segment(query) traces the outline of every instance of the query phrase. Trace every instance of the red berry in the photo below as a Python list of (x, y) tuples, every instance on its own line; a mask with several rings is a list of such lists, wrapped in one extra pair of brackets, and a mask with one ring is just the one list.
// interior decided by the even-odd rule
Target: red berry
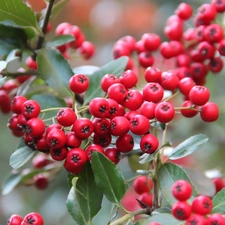
[(217, 120), (219, 116), (219, 110), (217, 104), (213, 102), (209, 102), (207, 103), (201, 107), (200, 115), (202, 120), (206, 122), (213, 122)]
[(119, 80), (120, 78), (120, 81), (127, 89), (132, 88), (136, 85), (138, 81), (138, 77), (136, 73), (131, 70), (127, 70), (120, 76)]
[(90, 101), (89, 106), (89, 110), (92, 115), (99, 118), (107, 117), (107, 116), (109, 113), (109, 103), (105, 98), (97, 97), (99, 98), (95, 98)]
[(153, 195), (150, 193), (146, 192), (142, 194), (141, 194), (139, 198), (139, 200), (143, 203), (145, 204), (143, 205), (144, 204), (139, 204), (142, 208), (151, 207), (152, 207), (153, 203)]
[(66, 136), (63, 130), (57, 129), (53, 129), (47, 134), (46, 139), (46, 141), (49, 147), (52, 148), (57, 149), (61, 148), (65, 145), (66, 141)]
[(56, 116), (56, 119), (59, 124), (66, 127), (73, 125), (73, 124), (75, 121), (77, 117), (74, 111), (70, 108), (63, 108), (59, 110)]
[(27, 98), (23, 96), (15, 96), (12, 101), (11, 104), (11, 110), (15, 113), (19, 114), (21, 113), (21, 109), (22, 105), (26, 100), (27, 102)]
[(154, 63), (154, 58), (151, 53), (152, 52), (142, 52), (140, 53), (139, 53), (138, 57), (139, 63), (142, 67), (146, 68), (152, 66)]
[(50, 150), (50, 154), (52, 158), (53, 159), (57, 161), (61, 161), (65, 159), (67, 155), (68, 151), (67, 147), (63, 147), (61, 148), (56, 149), (54, 148), (55, 149), (51, 148)]
[(212, 209), (213, 205), (212, 206), (212, 201), (209, 197), (201, 195), (199, 196), (198, 196), (193, 200), (192, 205), (192, 211), (197, 214), (202, 215), (206, 215), (210, 213)]
[(190, 65), (191, 61), (191, 59), (189, 55), (187, 54), (179, 54), (176, 58), (176, 66), (179, 67), (188, 67)]
[(220, 54), (220, 55), (225, 56), (225, 39), (223, 39), (219, 42), (218, 51)]
[(126, 134), (129, 130), (130, 123), (129, 123), (128, 119), (122, 116), (117, 116), (113, 118), (110, 123), (110, 131), (112, 135), (116, 136), (120, 136)]
[(225, 11), (225, 1), (221, 0), (212, 0), (212, 4), (214, 4), (218, 13), (221, 13)]
[(193, 11), (192, 6), (187, 3), (182, 2), (182, 4), (181, 2), (175, 12), (177, 16), (178, 15), (181, 19), (185, 20), (188, 20), (192, 15)]
[(76, 94), (80, 94), (85, 92), (87, 89), (89, 85), (89, 81), (87, 77), (85, 75), (81, 74), (76, 74), (72, 76), (69, 81), (69, 86), (70, 90)]
[(217, 43), (221, 41), (223, 39), (224, 35), (223, 28), (218, 24), (211, 24), (205, 28), (203, 34), (204, 39), (209, 42), (212, 43)]
[(143, 135), (149, 131), (150, 125), (148, 118), (142, 115), (136, 115), (132, 117), (130, 121), (130, 128), (131, 132), (137, 135)]
[(36, 150), (43, 152), (49, 152), (50, 148), (47, 143), (46, 140), (46, 134), (43, 134), (45, 135), (41, 135), (43, 136), (37, 140), (36, 146)]
[(24, 138), (24, 141), (25, 145), (26, 145), (30, 148), (34, 150), (36, 149), (37, 142), (38, 141), (30, 136), (31, 135), (26, 134)]
[(161, 80), (161, 75), (162, 73), (160, 69), (152, 67), (148, 67), (145, 71), (144, 76), (146, 81), (149, 82), (154, 82), (159, 83)]
[(2, 90), (0, 90), (0, 109), (2, 113), (6, 113), (5, 114), (10, 112), (11, 110), (11, 100), (7, 92), (8, 91)]
[(215, 5), (211, 4), (202, 4), (198, 9), (198, 15), (201, 20), (206, 23), (210, 22), (215, 19), (217, 11), (216, 13), (216, 9)]
[(104, 153), (107, 158), (114, 163), (117, 164), (119, 163), (121, 154), (119, 150), (116, 148), (112, 148), (114, 147), (105, 149), (105, 152)]
[(175, 73), (171, 72), (163, 72), (161, 76), (161, 81), (160, 83), (163, 89), (165, 90), (169, 90), (173, 91), (174, 89), (178, 88), (179, 84), (179, 79), (176, 75)]
[(17, 214), (15, 214), (11, 215), (11, 216), (8, 220), (8, 225), (21, 225), (22, 221), (23, 221), (23, 217)]
[(37, 169), (40, 169), (51, 163), (51, 161), (49, 160), (47, 155), (43, 153), (40, 153), (36, 155), (35, 156), (32, 160), (32, 166)]
[(179, 220), (187, 220), (191, 215), (191, 207), (187, 202), (183, 201), (179, 201), (174, 204), (173, 203), (172, 209), (172, 213), (175, 218)]
[(119, 111), (119, 105), (115, 100), (108, 98), (110, 99), (106, 99), (109, 104), (109, 108), (107, 117), (110, 118), (110, 119), (115, 117), (115, 115), (116, 117)]
[(223, 189), (225, 186), (225, 182), (224, 178), (220, 177), (216, 178), (213, 178), (212, 180), (214, 184), (216, 189), (216, 193)]
[(143, 89), (143, 97), (145, 101), (156, 103), (160, 102), (163, 98), (164, 94), (164, 91), (161, 85), (157, 83), (151, 82), (147, 84), (146, 84)]
[(194, 104), (200, 106), (202, 106), (207, 103), (210, 97), (210, 93), (208, 89), (206, 87), (199, 85), (194, 86), (190, 91), (189, 94), (189, 98), (192, 102)]
[(192, 78), (188, 77), (186, 77), (182, 79), (179, 81), (179, 89), (182, 94), (186, 96), (187, 95), (188, 95), (190, 91), (195, 85), (195, 83)]
[(123, 103), (127, 93), (127, 91), (124, 85), (120, 83), (116, 83), (116, 84), (111, 85), (108, 89), (107, 93), (109, 98), (113, 99), (119, 103), (119, 104)]
[(118, 83), (120, 83), (120, 79), (116, 76), (112, 74), (107, 74), (103, 76), (101, 80), (101, 83), (100, 84), (103, 91), (107, 92), (109, 87), (113, 84)]
[(94, 151), (101, 152), (103, 154), (104, 154), (104, 150), (100, 145), (94, 144), (89, 145), (85, 150), (87, 155), (87, 160), (90, 161), (91, 160), (91, 156)]
[(207, 220), (206, 218), (200, 215), (196, 214), (192, 214), (188, 220), (186, 221), (186, 225), (194, 225), (192, 224), (197, 225), (208, 225)]
[(61, 23), (56, 27), (55, 32), (56, 37), (57, 36), (62, 35), (65, 29), (71, 26), (72, 25), (66, 22), (62, 22), (64, 23)]
[(95, 48), (94, 44), (88, 41), (84, 41), (81, 46), (80, 46), (78, 50), (81, 55), (86, 59), (88, 60), (89, 59), (93, 56), (95, 52)]
[(131, 151), (132, 151), (132, 150), (134, 146), (134, 141), (133, 137), (129, 134), (124, 134), (126, 135), (120, 136), (118, 137), (116, 141), (116, 146), (119, 151), (123, 153), (127, 153)]
[(72, 131), (71, 131), (67, 133), (66, 136), (66, 146), (70, 148), (76, 148), (80, 147), (80, 146), (82, 142), (82, 140), (76, 136), (74, 132)]
[(73, 132), (75, 132), (75, 135), (79, 138), (83, 140), (89, 137), (92, 133), (94, 129), (92, 122), (90, 120), (86, 118), (79, 118), (81, 119), (77, 119), (74, 123), (72, 129)]
[(214, 214), (209, 215), (208, 220), (207, 218), (208, 225), (225, 225), (225, 218), (222, 214), (218, 213), (214, 213)]
[(172, 104), (168, 102), (162, 102), (158, 104), (155, 109), (155, 117), (159, 122), (163, 123), (167, 123), (171, 121), (174, 117), (175, 116), (175, 112), (174, 108)]
[(41, 215), (35, 212), (30, 212), (32, 213), (27, 214), (24, 218), (21, 224), (22, 225), (44, 225), (44, 221)]
[(92, 122), (94, 127), (94, 133), (99, 134), (105, 134), (109, 133), (110, 129), (110, 124), (108, 120), (104, 118), (94, 118)]
[(29, 101), (25, 101), (22, 105), (21, 109), (21, 113), (25, 116), (26, 119), (30, 119), (33, 118), (38, 117), (38, 116), (40, 113), (40, 107), (39, 103), (34, 100), (27, 100)]
[(147, 33), (143, 34), (141, 39), (143, 42), (144, 48), (148, 51), (153, 51), (158, 49), (161, 43), (161, 39), (160, 36), (156, 35), (158, 34), (150, 33)]
[(142, 115), (148, 118), (149, 119), (154, 119), (155, 117), (155, 110), (156, 104), (152, 102), (144, 102), (139, 109), (141, 115)]
[(184, 108), (189, 107), (193, 108), (192, 107), (194, 108), (192, 109), (181, 109), (180, 111), (183, 116), (189, 118), (193, 117), (198, 114), (198, 106), (194, 106), (192, 102), (190, 100), (186, 100), (182, 105), (181, 107), (186, 107)]
[(155, 152), (158, 148), (159, 144), (158, 138), (151, 134), (147, 134), (145, 135), (141, 138), (140, 145), (141, 150), (145, 153), (151, 154)]
[(111, 142), (112, 138), (111, 134), (107, 133), (108, 134), (101, 134), (103, 135), (98, 134), (94, 134), (93, 139), (93, 141), (94, 143), (99, 145), (103, 147), (104, 148), (108, 146)]
[(221, 57), (214, 57), (216, 58), (211, 58), (209, 64), (208, 63), (209, 70), (213, 72), (214, 73), (222, 72), (220, 71), (222, 70), (224, 66), (223, 59), (222, 61)]
[(143, 96), (138, 90), (130, 89), (132, 90), (128, 90), (124, 100), (123, 105), (130, 110), (135, 110), (139, 109), (143, 102), (144, 101)]
[(47, 188), (48, 184), (48, 179), (45, 174), (38, 174), (33, 177), (35, 187), (40, 190), (43, 190)]
[(28, 120), (26, 124), (26, 130), (25, 128), (26, 133), (30, 135), (31, 137), (35, 138), (39, 138), (44, 134), (45, 130), (45, 123), (39, 118), (32, 118)]
[(192, 187), (189, 182), (188, 182), (184, 180), (179, 180), (175, 182), (172, 186), (172, 193), (175, 198), (180, 201), (184, 201), (188, 200), (191, 197), (192, 193)]
[(29, 69), (33, 69), (36, 70), (37, 68), (37, 64), (35, 60), (31, 57), (28, 57), (25, 62), (26, 64)]
[(116, 59), (122, 56), (129, 56), (130, 54), (130, 50), (129, 46), (128, 46), (124, 43), (119, 42), (115, 44), (113, 48), (113, 55), (114, 59)]
[(149, 177), (145, 176), (140, 176), (138, 177), (134, 180), (133, 185), (134, 191), (138, 194), (148, 193), (152, 190), (153, 186), (153, 182)]

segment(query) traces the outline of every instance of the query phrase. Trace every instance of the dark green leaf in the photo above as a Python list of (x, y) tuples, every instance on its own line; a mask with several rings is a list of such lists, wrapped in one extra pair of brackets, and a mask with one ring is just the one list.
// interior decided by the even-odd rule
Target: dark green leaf
[(67, 180), (67, 184), (70, 189), (72, 188), (73, 184), (72, 182), (74, 177), (76, 177), (72, 174), (68, 173)]
[(162, 225), (183, 225), (184, 223), (184, 221), (180, 221), (175, 219), (171, 214), (164, 213), (160, 213), (157, 215), (155, 215), (151, 217), (148, 218), (150, 219), (142, 219), (135, 223), (135, 225), (147, 225), (152, 222), (157, 222), (161, 224)]
[(176, 147), (173, 150), (169, 155), (168, 158), (174, 160), (179, 159), (191, 154), (197, 150), (201, 148), (200, 147), (208, 141), (208, 137), (207, 136), (202, 134), (198, 134), (198, 135), (193, 136), (189, 138), (183, 142), (181, 143)]
[(9, 163), (12, 168), (17, 169), (21, 167), (33, 157), (36, 153), (36, 151), (31, 149), (24, 144), (24, 140), (23, 137), (20, 141), (20, 143), (17, 148), (15, 152), (10, 156), (10, 160)]
[(62, 1), (55, 3), (57, 4), (54, 4), (51, 15), (51, 19), (57, 17), (61, 11), (68, 2), (70, 0), (60, 0)]
[(70, 191), (68, 197), (66, 204), (69, 212), (75, 221), (78, 225), (82, 224), (83, 225), (90, 225), (93, 217), (96, 215), (101, 208), (101, 204), (103, 196), (103, 194), (97, 185), (96, 185), (93, 173), (90, 165), (88, 162), (83, 170), (79, 175), (79, 176), (74, 178), (73, 181), (73, 186)]
[(225, 214), (225, 188), (224, 188), (216, 194), (213, 199), (213, 206), (212, 213), (218, 213)]
[(50, 41), (45, 45), (48, 47), (54, 47), (61, 46), (65, 44), (75, 40), (73, 36), (71, 35), (63, 35), (55, 37), (52, 41)]
[(156, 121), (155, 122), (151, 122), (151, 127), (153, 127), (159, 130), (164, 131), (166, 128), (166, 124)]
[(5, 195), (9, 194), (16, 186), (20, 183), (21, 179), (22, 176), (20, 174), (16, 173), (11, 173), (4, 181), (2, 185), (2, 194)]
[(78, 73), (86, 75), (88, 77), (90, 77), (92, 74), (100, 69), (100, 67), (89, 65), (84, 65), (86, 66), (81, 66), (73, 68), (73, 70), (74, 74)]
[[(159, 171), (159, 182), (160, 188), (163, 194), (166, 199), (171, 205), (175, 203), (176, 201), (176, 200), (173, 196), (171, 190), (172, 186), (176, 180), (185, 180), (191, 183), (190, 179), (188, 178), (187, 174), (183, 168), (175, 164), (171, 163), (167, 163), (163, 165), (162, 165)], [(193, 189), (193, 196), (196, 196), (197, 194), (197, 193), (194, 187), (192, 185)]]
[(19, 58), (17, 57), (13, 59), (7, 63), (6, 70), (8, 73), (13, 73), (17, 72), (20, 67), (21, 67), (21, 63)]
[(113, 74), (116, 76), (120, 76), (123, 72), (126, 67), (128, 61), (128, 57), (124, 56), (112, 61), (104, 66), (99, 70), (93, 73), (89, 80), (90, 84), (88, 89), (85, 94), (84, 104), (88, 104), (93, 98), (98, 97), (103, 97), (105, 93), (104, 92), (101, 88), (100, 83), (102, 77), (106, 74)]
[(21, 0), (0, 0), (0, 6), (1, 4), (0, 11), (0, 22), (8, 26), (10, 26), (22, 28), (30, 28), (34, 30), (36, 32), (40, 34), (42, 33), (40, 29), (37, 24), (36, 16), (35, 15), (29, 7)]
[(0, 76), (0, 88), (1, 88), (5, 81), (7, 77), (2, 78), (2, 76)]
[(127, 187), (128, 187), (124, 180), (124, 178), (121, 172), (116, 166), (115, 164), (102, 154), (97, 152), (93, 152), (92, 157), (92, 167), (97, 185), (100, 187), (108, 199), (111, 202), (119, 204), (126, 191)]
[(70, 66), (66, 60), (61, 54), (58, 50), (48, 49), (42, 49), (37, 51), (37, 57), (38, 71), (40, 75), (40, 76), (53, 90), (57, 92), (60, 97), (67, 97), (72, 95), (71, 92), (68, 87), (68, 83), (70, 78), (73, 74), (73, 72)]
[(144, 154), (139, 157), (139, 163), (141, 164), (145, 164), (150, 162), (155, 159), (156, 159), (157, 156), (159, 152), (157, 151), (151, 154), (144, 153)]

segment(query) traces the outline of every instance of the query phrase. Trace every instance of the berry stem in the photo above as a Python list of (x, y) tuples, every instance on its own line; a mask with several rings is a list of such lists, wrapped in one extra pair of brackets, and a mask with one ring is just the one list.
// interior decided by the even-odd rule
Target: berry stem
[(30, 70), (23, 72), (10, 73), (6, 71), (2, 70), (4, 71), (1, 71), (1, 75), (4, 77), (4, 76), (15, 77), (27, 75), (38, 75), (38, 72), (35, 70)]
[(179, 92), (180, 91), (176, 91), (176, 92), (167, 98), (162, 101), (166, 102), (175, 97)]
[(41, 110), (41, 113), (46, 113), (46, 112), (58, 110), (62, 109), (62, 107), (55, 107), (53, 108), (49, 108)]
[(195, 109), (194, 106), (190, 106), (192, 107), (174, 107), (175, 110), (193, 110), (199, 112), (201, 111), (199, 109)]

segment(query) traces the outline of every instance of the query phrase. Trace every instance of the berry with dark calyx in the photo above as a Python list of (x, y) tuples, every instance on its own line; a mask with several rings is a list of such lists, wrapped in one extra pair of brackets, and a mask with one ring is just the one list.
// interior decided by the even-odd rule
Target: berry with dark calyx
[(133, 185), (134, 191), (138, 194), (148, 193), (152, 190), (153, 186), (153, 182), (149, 177), (141, 175), (142, 176), (139, 176), (134, 180)]
[(88, 60), (89, 59), (93, 56), (95, 52), (95, 48), (94, 44), (88, 41), (84, 41), (81, 46), (80, 46), (78, 50), (80, 54), (84, 57), (84, 59)]
[(205, 23), (209, 23), (213, 20), (215, 19), (216, 15), (216, 9), (215, 5), (211, 4), (202, 4), (198, 9), (198, 14), (197, 14), (201, 20)]
[(8, 128), (12, 130), (13, 131), (23, 131), (23, 129), (18, 126), (18, 114), (13, 114), (10, 119), (9, 119), (7, 124)]
[(203, 34), (204, 39), (209, 42), (212, 43), (217, 43), (221, 41), (224, 37), (224, 35), (223, 28), (218, 24), (211, 24), (205, 28)]
[(81, 119), (77, 119), (74, 123), (72, 129), (73, 132), (75, 132), (75, 135), (79, 138), (83, 140), (88, 138), (93, 132), (94, 128), (92, 123), (89, 119), (85, 118), (79, 118)]
[(129, 49), (131, 53), (135, 48), (136, 41), (134, 37), (129, 35), (127, 35), (119, 39), (117, 43), (121, 42), (121, 43), (125, 44)]
[(222, 214), (218, 213), (216, 213), (209, 215), (209, 217), (207, 219), (208, 225), (224, 225), (225, 223), (225, 218)]
[(167, 123), (171, 121), (174, 117), (175, 116), (175, 112), (174, 108), (172, 104), (168, 102), (162, 102), (158, 104), (155, 109), (155, 117), (159, 122), (163, 123)]
[(151, 53), (152, 52), (141, 52), (138, 56), (138, 60), (140, 65), (145, 68), (152, 66), (154, 63), (154, 58)]
[(126, 117), (130, 122), (131, 120), (135, 115), (139, 115), (141, 114), (137, 111), (135, 110), (133, 111), (129, 111), (125, 113), (124, 117)]
[(196, 83), (200, 80), (204, 79), (206, 76), (208, 72), (208, 68), (202, 63), (199, 63), (195, 62), (197, 63), (192, 63), (191, 68), (192, 72), (191, 73), (191, 77)]
[(149, 102), (145, 101), (141, 106), (139, 109), (141, 115), (142, 115), (148, 118), (149, 119), (154, 119), (155, 117), (155, 110), (156, 104), (152, 102)]
[(173, 48), (172, 47), (169, 42), (163, 42), (160, 46), (159, 51), (160, 49), (160, 52), (163, 57), (163, 58), (168, 59), (169, 59), (175, 56), (174, 52), (175, 54), (175, 52)]
[(212, 206), (212, 201), (209, 197), (201, 195), (198, 196), (193, 200), (192, 205), (192, 211), (197, 214), (202, 215), (206, 215), (210, 213), (212, 209), (213, 205)]
[(197, 49), (202, 57), (203, 60), (212, 58), (214, 56), (215, 50), (214, 46), (206, 41), (202, 41), (197, 47)]
[(181, 19), (185, 20), (188, 20), (192, 15), (193, 11), (192, 6), (187, 3), (181, 2), (183, 3), (180, 3), (175, 12), (177, 16), (178, 15)]
[(11, 102), (11, 110), (15, 113), (19, 114), (21, 113), (21, 109), (22, 105), (26, 100), (27, 102), (27, 98), (23, 96), (15, 96)]
[(177, 87), (178, 89), (179, 83), (179, 79), (176, 75), (175, 73), (171, 72), (163, 72), (161, 76), (161, 81), (160, 83), (163, 89), (166, 90), (170, 90), (172, 91), (176, 89)]
[(219, 42), (218, 51), (219, 52), (221, 56), (225, 56), (225, 39), (223, 39)]
[(191, 207), (187, 202), (183, 201), (179, 201), (174, 204), (173, 203), (172, 209), (172, 213), (175, 218), (179, 220), (187, 220), (191, 215)]
[(221, 0), (212, 0), (212, 4), (214, 4), (218, 13), (221, 13), (225, 11), (225, 1)]
[(217, 73), (221, 72), (224, 66), (223, 59), (222, 61), (221, 57), (214, 57), (216, 58), (211, 58), (209, 63), (208, 66), (209, 70), (213, 72), (213, 73)]
[(85, 150), (87, 155), (87, 160), (90, 161), (91, 160), (91, 156), (94, 151), (101, 152), (103, 154), (104, 154), (104, 150), (100, 145), (94, 144), (89, 145)]
[(128, 134), (124, 134), (126, 135), (119, 136), (116, 141), (116, 147), (119, 151), (123, 153), (127, 153), (131, 151), (132, 151), (132, 150), (134, 146), (134, 140), (132, 136), (133, 135)]
[(64, 147), (56, 149), (54, 148), (55, 149), (51, 148), (50, 150), (50, 154), (53, 160), (54, 159), (56, 161), (61, 161), (65, 159), (67, 155), (68, 151), (68, 148), (64, 146)]
[(83, 167), (87, 160), (87, 155), (86, 153), (83, 149), (79, 148), (72, 148), (68, 153), (66, 158), (64, 162), (64, 166), (66, 170), (76, 175), (82, 171)]
[(117, 116), (113, 118), (110, 123), (110, 133), (115, 136), (120, 136), (125, 134), (128, 133), (130, 124), (127, 118), (126, 118), (122, 116)]
[(219, 116), (219, 110), (217, 104), (213, 102), (207, 102), (206, 104), (201, 107), (200, 115), (202, 120), (206, 122), (213, 122), (217, 120)]
[(85, 92), (88, 88), (89, 84), (89, 80), (85, 75), (81, 74), (76, 74), (72, 76), (69, 81), (69, 86), (70, 90), (76, 94), (80, 94)]
[(30, 135), (26, 134), (25, 133), (24, 140), (25, 145), (34, 150), (36, 150), (37, 140), (31, 137)]
[(145, 153), (151, 154), (155, 152), (158, 148), (159, 144), (159, 142), (157, 138), (157, 137), (152, 134), (147, 134), (145, 135), (141, 138), (140, 145), (141, 150)]
[(142, 104), (144, 100), (143, 97), (143, 96), (138, 90), (130, 89), (132, 90), (128, 90), (123, 103), (124, 107), (128, 108), (130, 110), (138, 110)]
[(49, 131), (52, 131), (54, 129), (60, 129), (61, 131), (62, 127), (60, 124), (52, 124), (48, 126), (46, 130), (46, 134), (45, 132), (46, 136), (51, 132)]
[(110, 122), (105, 118), (94, 118), (92, 122), (94, 127), (94, 133), (99, 134), (106, 134), (110, 132)]
[(195, 85), (195, 83), (192, 78), (188, 77), (186, 77), (182, 79), (179, 81), (179, 88), (180, 92), (184, 95), (188, 95), (190, 91)]
[(116, 59), (122, 56), (129, 56), (130, 54), (130, 50), (129, 46), (126, 45), (126, 44), (119, 42), (120, 43), (116, 43), (113, 48), (113, 55), (114, 59)]
[(30, 212), (32, 213), (27, 214), (24, 218), (21, 224), (22, 225), (44, 225), (44, 221), (41, 215), (35, 212)]
[(137, 135), (143, 135), (147, 133), (149, 131), (150, 125), (148, 118), (142, 115), (136, 115), (132, 117), (130, 121), (130, 131), (133, 133)]
[(89, 112), (94, 116), (98, 118), (103, 118), (108, 116), (109, 112), (109, 102), (104, 98), (98, 97), (93, 99), (92, 99), (89, 104)]
[(25, 132), (31, 136), (31, 137), (35, 138), (39, 138), (44, 134), (45, 130), (45, 124), (42, 119), (38, 118), (32, 118), (28, 120), (26, 124)]
[(112, 74), (105, 74), (102, 78), (100, 84), (103, 91), (107, 92), (109, 87), (113, 84), (118, 83), (120, 83), (120, 79), (116, 76)]
[(46, 141), (49, 147), (54, 149), (58, 149), (63, 147), (66, 143), (66, 136), (63, 130), (57, 129), (53, 129), (47, 134), (46, 139)]
[(8, 220), (8, 221), (7, 225), (21, 225), (22, 221), (23, 221), (23, 217), (17, 214), (15, 214), (11, 215), (11, 216)]
[(186, 100), (181, 106), (183, 108), (183, 107), (186, 108), (186, 107), (191, 109), (182, 109), (180, 111), (183, 116), (189, 118), (196, 116), (198, 113), (199, 107), (194, 105), (193, 104), (190, 100)]
[(115, 164), (118, 164), (120, 160), (121, 156), (121, 154), (119, 150), (116, 148), (113, 147), (105, 149), (105, 152), (104, 153), (107, 158)]
[(124, 85), (120, 83), (116, 83), (116, 84), (111, 85), (108, 89), (107, 93), (109, 98), (113, 99), (119, 103), (119, 104), (123, 104), (124, 101), (126, 97), (127, 91), (127, 90)]
[(144, 76), (146, 81), (149, 82), (153, 82), (160, 83), (161, 79), (161, 75), (162, 73), (160, 69), (152, 67), (148, 67), (145, 71)]
[(185, 201), (189, 199), (191, 197), (192, 193), (192, 187), (189, 182), (188, 182), (185, 180), (179, 180), (177, 181), (173, 184), (171, 189), (172, 191), (173, 196), (178, 200), (181, 201)]
[(94, 134), (93, 139), (93, 141), (94, 143), (99, 145), (103, 147), (104, 148), (108, 146), (109, 145), (110, 145), (112, 138), (111, 134), (107, 133), (108, 134)]
[[(142, 202), (138, 204), (143, 208), (150, 207), (152, 207), (153, 203), (153, 195), (151, 193), (148, 192), (142, 193), (138, 199)], [(140, 204), (143, 203), (145, 204)]]
[(34, 118), (39, 116), (41, 108), (40, 107), (39, 103), (37, 101), (33, 100), (29, 100), (25, 101), (22, 105), (21, 109), (21, 113), (26, 117), (24, 118), (29, 119)]
[(44, 174), (38, 174), (33, 177), (35, 187), (40, 190), (43, 190), (47, 188), (48, 184), (48, 179), (46, 175)]
[(194, 86), (190, 91), (189, 94), (189, 98), (192, 102), (192, 103), (196, 105), (201, 106), (205, 105), (208, 101), (210, 97), (210, 91), (206, 87), (199, 85)]
[(157, 83), (151, 82), (147, 84), (146, 84), (143, 89), (143, 97), (145, 101), (156, 103), (160, 102), (163, 99), (164, 91), (161, 85)]
[(73, 124), (77, 118), (77, 117), (74, 111), (70, 108), (63, 108), (59, 110), (56, 116), (56, 119), (59, 124), (66, 127), (73, 125)]
[(200, 215), (196, 214), (192, 214), (186, 222), (186, 225), (208, 225), (207, 219), (204, 217)]
[(132, 88), (136, 85), (138, 81), (138, 77), (136, 73), (134, 71), (130, 70), (126, 70), (120, 77), (120, 79), (119, 77), (120, 81), (127, 89)]
[(119, 104), (114, 100), (109, 98), (107, 99), (106, 99), (109, 104), (109, 108), (107, 118), (110, 118), (111, 119), (115, 117), (116, 116), (117, 116), (119, 109)]
[(67, 133), (66, 136), (66, 146), (70, 148), (76, 148), (80, 147), (80, 146), (82, 142), (82, 140), (76, 136), (74, 132), (72, 131), (71, 131)]

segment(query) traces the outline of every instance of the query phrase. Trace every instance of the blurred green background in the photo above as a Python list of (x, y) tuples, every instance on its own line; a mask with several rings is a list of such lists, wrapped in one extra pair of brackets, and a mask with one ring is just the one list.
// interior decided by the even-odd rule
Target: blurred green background
[[(146, 32), (155, 32), (161, 35), (165, 39), (163, 31), (167, 18), (172, 15), (177, 6), (182, 1), (174, 0), (172, 1), (162, 0), (153, 1), (147, 0), (81, 0), (83, 1), (70, 0), (58, 17), (51, 22), (53, 29), (47, 38), (51, 39), (54, 34), (54, 30), (58, 23), (66, 21), (81, 27), (88, 40), (92, 41), (96, 46), (96, 56), (90, 61), (76, 60), (72, 58), (71, 63), (73, 67), (87, 64), (101, 66), (108, 62), (112, 59), (112, 49), (113, 45), (117, 39), (127, 34), (132, 35), (138, 40)], [(199, 151), (193, 155), (192, 162), (192, 166), (200, 171), (215, 169), (221, 170), (224, 175), (225, 173), (225, 112), (224, 71), (217, 75), (208, 75), (206, 86), (211, 90), (211, 96), (210, 101), (214, 101), (219, 105), (220, 113), (219, 120), (215, 123), (206, 123), (202, 122), (199, 116), (191, 119), (186, 119), (182, 117), (178, 117), (172, 124), (168, 132), (168, 138), (175, 145), (192, 135), (200, 133), (206, 134), (209, 138), (209, 142)], [(58, 177), (50, 184), (47, 190), (43, 191), (36, 190), (34, 187), (20, 187), (9, 194), (5, 196), (0, 195), (0, 224), (5, 224), (10, 215), (16, 213), (24, 215), (32, 211), (40, 212), (44, 217), (46, 225), (58, 225), (63, 224), (70, 225), (74, 224), (66, 210), (65, 202), (68, 192), (66, 171), (62, 171)], [(16, 148), (20, 140), (11, 135), (10, 131), (6, 127), (7, 121), (10, 115), (0, 115), (0, 185), (11, 170), (8, 162), (10, 156)], [(103, 210), (95, 219), (98, 225), (106, 225), (110, 207), (105, 200)], [(120, 165), (126, 176), (130, 176), (127, 161), (122, 161)], [(191, 1), (185, 1), (192, 5), (194, 9), (206, 1), (193, 0)], [(179, 104), (183, 100), (179, 96), (175, 104)], [(29, 167), (29, 163), (25, 166)]]

